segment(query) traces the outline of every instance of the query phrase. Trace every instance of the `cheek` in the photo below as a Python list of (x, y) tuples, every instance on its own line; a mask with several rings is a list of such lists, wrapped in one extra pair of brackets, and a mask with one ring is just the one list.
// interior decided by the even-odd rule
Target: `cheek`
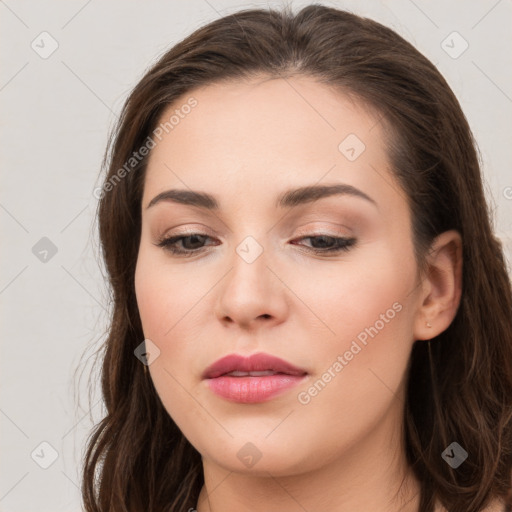
[(167, 281), (164, 276), (158, 278), (159, 273), (156, 268), (146, 264), (143, 260), (139, 260), (135, 276), (135, 287), (137, 303), (145, 337), (155, 341), (161, 338), (163, 332), (170, 328), (170, 324), (169, 311), (173, 311), (172, 296), (167, 289)]
[(167, 265), (158, 262), (158, 258), (141, 249), (135, 274), (135, 286), (137, 302), (145, 339), (151, 340), (160, 350), (159, 355), (149, 367), (152, 381), (159, 396), (168, 413), (182, 430), (190, 431), (190, 422), (194, 421), (195, 410), (191, 410), (189, 382), (191, 369), (198, 348), (194, 341), (195, 337), (190, 335), (190, 327), (197, 319), (191, 306), (197, 302), (199, 290), (195, 290), (190, 281), (181, 271), (174, 271)]
[(152, 339), (163, 341), (171, 338), (174, 329), (181, 319), (187, 321), (187, 312), (202, 291), (195, 288), (192, 279), (178, 266), (174, 267), (166, 263), (166, 259), (152, 253), (147, 249), (141, 248), (137, 262), (135, 274), (135, 289), (137, 302), (145, 337)]
[[(308, 432), (319, 432), (329, 446), (328, 458), (345, 449), (347, 445), (356, 442), (378, 427), (392, 409), (397, 416), (401, 406), (400, 395), (412, 344), (410, 334), (412, 329), (410, 304), (404, 297), (403, 290), (396, 283), (381, 281), (382, 289), (375, 290), (375, 282), (358, 280), (359, 285), (349, 286), (348, 281), (343, 293), (330, 293), (324, 304), (320, 302), (315, 303), (325, 321), (336, 334), (326, 333), (314, 343), (315, 376), (297, 393), (297, 418), (303, 418)], [(338, 308), (333, 307), (333, 303), (339, 304)]]
[[(316, 401), (328, 404), (331, 399), (337, 401), (335, 389), (339, 392), (350, 388), (350, 395), (344, 396), (343, 401), (360, 411), (372, 406), (371, 396), (378, 400), (391, 393), (387, 387), (395, 391), (399, 388), (405, 371), (412, 346), (415, 295), (411, 293), (414, 289), (416, 266), (413, 256), (407, 252), (399, 253), (385, 247), (366, 253), (361, 252), (356, 259), (340, 263), (336, 273), (322, 275), (320, 271), (294, 289), (316, 314), (314, 319), (310, 313), (303, 318), (301, 330), (307, 332), (315, 348), (315, 358), (320, 379), (318, 387), (325, 396)], [(324, 392), (323, 382), (332, 390), (333, 394)], [(319, 326), (315, 334), (312, 325)]]
[[(379, 339), (389, 339), (390, 345), (395, 341), (394, 330), (405, 328), (409, 321), (405, 306), (412, 300), (416, 271), (415, 259), (408, 253), (395, 252), (390, 247), (374, 245), (371, 250), (361, 250), (354, 256), (328, 266), (319, 264), (311, 269), (308, 279), (295, 279), (293, 286), (294, 291), (303, 301), (309, 310), (307, 317), (308, 325), (318, 325), (326, 342), (337, 350), (348, 349), (351, 341), (361, 334), (358, 339), (364, 343), (368, 328), (373, 334), (377, 329)], [(290, 273), (289, 279), (294, 279)]]
[(204, 364), (203, 360), (209, 360), (205, 344), (211, 326), (205, 326), (207, 311), (211, 311), (208, 292), (215, 284), (203, 274), (186, 271), (184, 265), (170, 265), (166, 256), (141, 247), (135, 274), (135, 288), (138, 307), (145, 339), (151, 340), (160, 350), (159, 357), (154, 360), (149, 369), (154, 383), (169, 413), (181, 408), (191, 398), (185, 393), (182, 397), (184, 385), (190, 393), (193, 383), (199, 380)]

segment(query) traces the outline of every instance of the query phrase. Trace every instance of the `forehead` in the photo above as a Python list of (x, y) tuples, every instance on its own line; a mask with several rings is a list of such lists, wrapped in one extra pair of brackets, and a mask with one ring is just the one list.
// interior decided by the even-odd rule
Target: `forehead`
[[(249, 191), (268, 195), (293, 185), (309, 185), (324, 180), (346, 182), (359, 188), (374, 189), (393, 178), (387, 175), (389, 164), (381, 125), (377, 115), (372, 114), (363, 104), (307, 76), (273, 79), (266, 78), (218, 83), (196, 89), (180, 98), (167, 108), (160, 120), (162, 128), (167, 126), (150, 155), (145, 184), (145, 205), (156, 194), (168, 188), (178, 187), (209, 191), (216, 195), (231, 193), (236, 197)], [(190, 102), (191, 97), (198, 103), (191, 109), (182, 107)], [(173, 123), (168, 122), (174, 114)]]

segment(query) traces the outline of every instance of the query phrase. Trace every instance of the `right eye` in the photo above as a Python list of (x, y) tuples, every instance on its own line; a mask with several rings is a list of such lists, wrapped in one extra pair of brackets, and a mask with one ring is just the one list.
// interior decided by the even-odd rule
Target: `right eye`
[[(175, 255), (178, 255), (186, 257), (191, 256), (200, 252), (205, 248), (202, 244), (204, 244), (205, 240), (211, 238), (208, 235), (200, 233), (192, 233), (188, 234), (168, 237), (161, 238), (156, 245), (165, 249)], [(182, 248), (179, 248), (176, 244), (181, 242)]]

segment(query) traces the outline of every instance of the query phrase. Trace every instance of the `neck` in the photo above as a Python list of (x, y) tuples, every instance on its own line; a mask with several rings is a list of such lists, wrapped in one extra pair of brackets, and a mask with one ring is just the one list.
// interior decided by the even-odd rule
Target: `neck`
[(203, 457), (204, 484), (197, 503), (197, 512), (271, 512), (317, 510), (329, 510), (333, 512), (352, 512), (356, 510), (371, 510), (377, 512), (417, 512), (419, 508), (419, 484), (406, 463), (402, 432), (396, 434), (397, 416), (401, 411), (401, 400), (396, 400), (395, 407), (351, 447), (341, 450), (334, 447), (332, 460), (318, 460), (317, 468), (307, 472), (286, 473), (277, 475), (277, 471), (263, 471), (267, 475), (259, 476), (231, 471), (220, 466), (210, 459)]

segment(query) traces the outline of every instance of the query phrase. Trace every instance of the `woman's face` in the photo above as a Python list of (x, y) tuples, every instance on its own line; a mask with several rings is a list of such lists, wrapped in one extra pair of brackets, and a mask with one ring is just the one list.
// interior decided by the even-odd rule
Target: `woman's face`
[[(177, 109), (181, 112), (151, 151), (142, 203), (142, 232), (136, 271), (136, 295), (148, 351), (154, 353), (149, 372), (165, 409), (205, 460), (231, 471), (283, 475), (309, 471), (356, 452), (362, 457), (376, 456), (371, 444), (398, 443), (406, 368), (412, 346), (419, 301), (419, 284), (412, 242), (411, 221), (405, 195), (392, 175), (379, 119), (346, 97), (306, 77), (248, 82), (235, 82), (198, 89), (192, 94), (198, 104), (192, 109), (180, 109), (191, 99), (185, 95), (161, 117), (165, 123)], [(246, 356), (262, 352), (286, 361), (301, 371), (296, 376), (278, 374), (270, 361), (256, 368), (268, 374), (204, 378), (206, 368), (230, 353)], [(188, 204), (171, 193), (155, 198), (171, 190), (209, 194), (216, 204)], [(341, 186), (337, 193), (291, 194), (296, 188)], [(164, 239), (182, 236), (164, 246), (157, 245)], [(187, 254), (171, 253), (172, 247)]]

